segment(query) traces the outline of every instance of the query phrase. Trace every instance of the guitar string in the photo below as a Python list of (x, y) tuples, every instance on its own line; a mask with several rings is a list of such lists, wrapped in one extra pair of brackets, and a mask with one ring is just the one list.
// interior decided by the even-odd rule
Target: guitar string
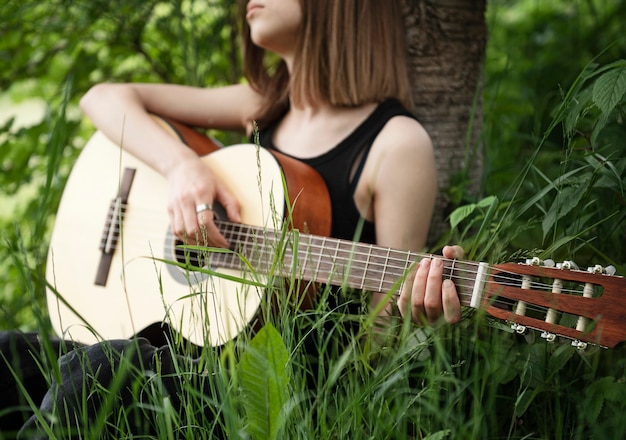
[[(340, 267), (331, 271), (325, 270), (329, 274), (342, 272), (342, 269), (346, 267), (360, 271), (366, 275), (370, 273), (378, 274), (378, 276), (369, 277), (376, 279), (381, 277), (385, 278), (385, 273), (389, 273), (395, 278), (391, 281), (387, 280), (383, 284), (387, 286), (387, 289), (391, 289), (398, 278), (404, 275), (413, 258), (395, 259), (395, 263), (401, 264), (389, 264), (390, 259), (385, 259), (385, 264), (379, 263), (371, 263), (361, 266), (360, 262), (354, 262), (353, 258), (356, 253), (344, 249), (339, 251), (345, 255), (339, 254), (332, 263), (326, 264), (332, 267)], [(458, 273), (467, 273), (473, 275), (470, 277), (464, 277), (460, 275), (452, 274), (451, 277), (458, 281), (466, 282), (458, 286), (470, 290), (476, 281), (476, 275), (478, 271), (469, 269), (463, 269), (463, 266), (479, 266), (475, 263), (460, 260), (444, 259), (444, 262), (453, 263), (457, 266), (455, 270)], [(255, 249), (254, 261), (269, 260), (276, 254), (275, 250), (262, 245)], [(517, 287), (522, 283), (518, 277), (512, 278), (513, 277), (498, 276), (501, 281), (493, 284)], [(329, 254), (321, 252), (316, 253), (311, 250), (316, 245), (307, 245), (306, 255), (312, 255), (318, 259)], [(533, 288), (543, 287), (545, 289), (552, 289), (552, 284), (540, 283), (536, 282), (532, 284)], [(568, 292), (582, 294), (582, 290), (569, 289), (563, 289), (562, 292)], [(377, 269), (376, 267), (389, 268), (394, 269), (385, 271)], [(358, 274), (354, 276), (347, 276), (357, 280), (360, 278)], [(406, 255), (413, 257), (417, 254), (407, 252)], [(290, 260), (286, 263), (291, 263), (293, 255), (289, 254)], [(224, 253), (217, 255), (218, 261)], [(243, 252), (249, 259), (250, 253)], [(306, 273), (306, 267), (300, 271)], [(301, 256), (303, 252), (298, 251), (298, 255)], [(369, 256), (369, 252), (361, 254)], [(487, 284), (492, 281), (486, 280)]]
[[(337, 242), (337, 246), (345, 245), (351, 248), (349, 252), (342, 248), (337, 250), (343, 253), (348, 252), (349, 254), (348, 265), (353, 268), (358, 266), (359, 261), (353, 258), (362, 255), (370, 255), (371, 249), (375, 248), (379, 250), (387, 250), (387, 248), (373, 245), (326, 238)], [(400, 254), (401, 258), (390, 258), (385, 259), (385, 266), (394, 261), (404, 264), (403, 272), (411, 262), (407, 257), (411, 257), (411, 261), (426, 257), (438, 257), (430, 254), (422, 254), (406, 251), (401, 251), (393, 249), (389, 249), (390, 253), (395, 254)], [(252, 233), (247, 232), (243, 235), (246, 239), (251, 238), (258, 241), (259, 235), (259, 231), (263, 231), (263, 228), (220, 221), (219, 222), (238, 230), (230, 233), (237, 234), (240, 238), (244, 229), (256, 232)], [(506, 273), (512, 277), (507, 280), (514, 286), (519, 283), (518, 273), (507, 271), (500, 271), (501, 274)], [(312, 236), (307, 234), (300, 234), (301, 237), (308, 238), (310, 250), (318, 246), (311, 242), (316, 240), (316, 236)], [(537, 288), (551, 289), (551, 284), (534, 282), (532, 287)], [(582, 291), (574, 289), (564, 289), (563, 292), (574, 294), (582, 294)], [(479, 263), (464, 261), (465, 265), (475, 265), (477, 268)], [(367, 247), (367, 253), (354, 250), (362, 247)], [(310, 255), (320, 257), (324, 256), (323, 252)], [(467, 278), (466, 280), (473, 283), (476, 278)], [(501, 275), (498, 278), (503, 281), (508, 279)], [(169, 239), (173, 239), (171, 232), (168, 232)], [(477, 272), (469, 270), (468, 273), (473, 275)], [(389, 271), (381, 271), (377, 271), (381, 275)], [(278, 231), (271, 231), (271, 234), (275, 236)], [(368, 272), (376, 272), (376, 270), (369, 268)], [(372, 263), (367, 266), (376, 266), (377, 264)], [(464, 278), (460, 276), (455, 276), (460, 280)], [(463, 270), (457, 268), (457, 272), (462, 272)], [(488, 268), (493, 270), (493, 266), (489, 265)], [(106, 238), (106, 231), (104, 235), (103, 242)], [(268, 232), (261, 232), (265, 234)]]
[[(475, 278), (465, 278), (459, 275), (453, 277), (457, 288), (459, 297), (467, 302), (473, 295), (469, 293), (465, 293), (465, 290), (471, 291)], [(531, 303), (526, 305), (527, 314), (531, 313), (543, 315), (547, 315), (548, 309), (547, 307), (535, 305)], [(508, 283), (503, 280), (499, 282), (495, 283), (488, 280), (484, 283), (487, 285), (498, 286), (510, 286), (519, 288), (519, 280), (515, 279)], [(258, 254), (257, 259), (265, 259), (266, 255), (268, 260), (274, 258), (275, 254), (273, 251), (267, 250), (262, 254)], [(236, 257), (236, 254), (222, 253), (218, 253), (218, 257), (227, 256)], [(389, 287), (389, 283), (385, 283), (386, 287), (386, 291), (390, 290), (393, 284)], [(474, 276), (477, 273), (473, 271), (464, 271)], [(248, 270), (241, 265), (237, 268), (240, 270)], [(393, 297), (399, 297), (399, 293), (392, 294)], [(332, 273), (329, 277), (329, 282), (332, 282)], [(219, 260), (214, 266), (219, 267)], [(349, 261), (346, 259), (340, 257), (340, 260)], [(547, 292), (549, 286), (545, 285)], [(533, 285), (534, 290), (538, 288)], [(375, 289), (368, 289), (373, 291)]]
[[(406, 258), (394, 259), (402, 263), (400, 267), (391, 265), (391, 267), (401, 271), (402, 275), (410, 262), (406, 257), (410, 256), (412, 259), (431, 256), (427, 254), (420, 254), (390, 249), (391, 253), (403, 255)], [(244, 225), (232, 224), (231, 227), (235, 227), (236, 231), (230, 231), (239, 237), (252, 238), (252, 243), (256, 245), (258, 242), (259, 236), (258, 232), (253, 234), (247, 232), (242, 235), (242, 230), (256, 230), (257, 228)], [(458, 275), (454, 277), (458, 287), (470, 289), (475, 280), (475, 277), (467, 278)], [(355, 255), (360, 253), (352, 250), (348, 254), (348, 258), (342, 257), (337, 259), (347, 262), (346, 265), (354, 267), (359, 264), (353, 261)], [(274, 249), (269, 249), (265, 245), (265, 254), (260, 256), (261, 260), (265, 257), (273, 257), (274, 253)], [(359, 243), (347, 242), (354, 249), (367, 245), (369, 255), (372, 245), (361, 244)], [(532, 287), (535, 289), (542, 287), (546, 289), (551, 289), (551, 285), (535, 282)], [(508, 285), (519, 287), (519, 278), (511, 278)], [(540, 313), (548, 309), (545, 307), (528, 305), (530, 311), (534, 306)], [(495, 285), (507, 285), (507, 281), (506, 277), (500, 277), (500, 281)], [(579, 290), (567, 289), (562, 292), (571, 292), (577, 294), (582, 294)], [(310, 249), (316, 247), (315, 243), (308, 242), (309, 255), (311, 253)], [(315, 240), (315, 236), (309, 236), (306, 234), (299, 234), (310, 240)], [(389, 266), (390, 261), (395, 260), (387, 258), (383, 267)], [(468, 262), (463, 262), (466, 266), (478, 265), (478, 263)], [(461, 297), (471, 297), (471, 294), (467, 294), (459, 292)], [(465, 272), (475, 275), (477, 271), (465, 270)], [(366, 268), (367, 272), (376, 272), (376, 269)], [(325, 253), (319, 252), (316, 256), (323, 257)], [(380, 264), (371, 263), (367, 266), (380, 266)], [(470, 284), (459, 284), (459, 281), (465, 281)], [(346, 249), (338, 249), (338, 251), (345, 253)], [(271, 231), (270, 235), (276, 235), (276, 231)], [(512, 272), (508, 272), (515, 277), (519, 276)], [(464, 271), (457, 268), (457, 272), (462, 272)], [(386, 248), (376, 247), (380, 250)], [(240, 240), (244, 244), (248, 242)], [(342, 244), (347, 243), (338, 243), (338, 246)], [(298, 257), (302, 254), (298, 252)], [(217, 254), (221, 256), (227, 254)], [(487, 283), (492, 283), (488, 279)], [(393, 287), (393, 283), (388, 288)], [(379, 271), (380, 275), (384, 272)]]
[[(526, 305), (526, 316), (533, 315), (534, 319), (538, 319), (537, 316), (541, 316), (543, 321), (547, 322), (547, 318), (549, 309), (548, 307), (531, 304)], [(275, 251), (271, 250), (264, 246), (261, 246), (256, 250), (257, 254), (253, 260), (260, 260), (267, 256), (271, 259), (275, 255)], [(454, 277), (457, 288), (462, 287), (467, 290), (471, 291), (475, 278), (463, 278), (469, 283), (464, 283), (460, 286), (458, 281), (462, 277)], [(520, 283), (519, 279), (514, 279), (515, 284), (509, 283), (493, 283), (495, 285), (512, 285), (518, 288)], [(459, 291), (459, 296), (466, 299), (471, 297), (471, 294), (468, 294), (462, 291)], [(402, 272), (406, 269), (406, 265), (401, 265), (394, 268)], [(463, 266), (466, 262), (451, 260), (446, 260), (449, 262), (455, 262)], [(393, 285), (393, 283), (386, 283), (389, 291)], [(396, 293), (392, 296), (399, 297), (399, 293)], [(547, 284), (545, 286), (550, 288), (553, 286)], [(472, 271), (466, 271), (472, 274), (476, 273)], [(492, 284), (491, 281), (487, 281), (486, 284)], [(221, 254), (217, 256), (220, 257), (225, 254)], [(255, 239), (258, 236), (254, 235)]]
[[(267, 260), (271, 260), (275, 255), (275, 250), (270, 250), (266, 247), (261, 247), (256, 250), (256, 255), (252, 259), (252, 265), (255, 266), (255, 261), (259, 261), (264, 259), (267, 255)], [(532, 304), (528, 304), (526, 307), (527, 312), (537, 315), (547, 316), (549, 308)], [(462, 287), (467, 290), (471, 290), (475, 278), (470, 278), (454, 277), (457, 288)], [(229, 257), (237, 256), (233, 254), (227, 254), (221, 253), (216, 256), (223, 261)], [(514, 280), (517, 284), (505, 283), (492, 283), (495, 285), (512, 285), (515, 287), (519, 287), (519, 280)], [(459, 296), (466, 299), (471, 297), (471, 295), (460, 291)], [(460, 280), (464, 280), (468, 282), (461, 285), (457, 282)], [(386, 283), (390, 290), (394, 283)], [(392, 297), (398, 297), (400, 293), (394, 293)], [(399, 266), (394, 269), (405, 270)], [(220, 261), (216, 262), (216, 266), (219, 267)], [(473, 274), (476, 272), (469, 271), (465, 271)], [(465, 262), (456, 261), (457, 264)], [(446, 260), (451, 262), (456, 260)], [(491, 283), (489, 280), (487, 283)]]
[[(403, 274), (406, 268), (411, 262), (406, 257), (410, 253), (402, 251), (393, 251), (394, 255), (396, 253), (402, 254), (404, 258), (386, 258), (385, 264), (377, 263), (370, 263), (366, 270), (371, 273), (378, 273), (379, 279), (387, 271), (377, 270), (376, 267), (383, 267), (388, 264), (393, 268), (401, 271), (398, 276)], [(354, 261), (354, 256), (358, 256), (359, 252), (354, 253), (350, 252), (347, 256), (339, 255), (339, 261), (344, 262), (356, 269), (359, 264), (359, 260)], [(310, 244), (308, 247), (307, 255), (321, 259), (325, 256), (322, 248), (315, 244)], [(268, 248), (265, 253), (259, 260), (265, 260), (274, 255), (275, 247)], [(244, 238), (256, 240), (259, 236), (255, 234), (246, 234)], [(176, 240), (171, 233), (168, 233), (167, 241), (172, 241)], [(135, 234), (133, 241), (134, 242), (143, 240)], [(346, 253), (346, 249), (337, 250), (342, 254)], [(398, 268), (398, 264), (389, 264), (391, 263), (401, 263), (402, 268)], [(322, 250), (319, 252), (314, 252), (315, 247)], [(238, 239), (243, 245), (245, 240)], [(173, 249), (168, 250), (173, 255)], [(469, 277), (467, 281), (473, 281)], [(470, 270), (469, 273), (476, 273)], [(460, 276), (456, 278), (463, 279)], [(300, 252), (299, 257), (303, 254)], [(243, 235), (239, 234), (240, 238)]]

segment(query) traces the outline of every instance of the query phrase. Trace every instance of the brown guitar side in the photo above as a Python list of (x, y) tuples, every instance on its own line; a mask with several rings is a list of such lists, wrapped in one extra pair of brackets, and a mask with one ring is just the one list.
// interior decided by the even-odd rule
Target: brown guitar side
[[(321, 177), (312, 167), (297, 160), (274, 150), (269, 150), (277, 159), (282, 169), (286, 182), (289, 201), (292, 206), (286, 212), (291, 212), (291, 218), (287, 219), (291, 228), (307, 233), (323, 236), (329, 236), (331, 231), (331, 206), (329, 193), (325, 183)], [(213, 139), (184, 124), (175, 121), (160, 119), (167, 124), (173, 132), (188, 146), (201, 156), (211, 153), (221, 148)]]
[[(293, 158), (274, 150), (269, 150), (277, 160), (282, 170), (286, 183), (288, 200), (286, 200), (291, 206), (285, 206), (286, 220), (289, 229), (295, 229), (304, 233), (327, 237), (331, 234), (332, 218), (332, 210), (327, 186), (321, 176), (310, 166)], [(175, 121), (161, 119), (161, 121), (168, 124), (170, 128), (182, 141), (199, 155), (209, 154), (221, 148), (215, 141), (190, 127)], [(310, 308), (313, 303), (317, 288), (302, 282), (299, 296), (302, 308)]]

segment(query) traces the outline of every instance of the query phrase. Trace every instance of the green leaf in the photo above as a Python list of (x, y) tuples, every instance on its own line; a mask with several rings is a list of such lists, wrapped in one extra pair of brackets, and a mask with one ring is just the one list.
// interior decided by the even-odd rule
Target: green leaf
[(562, 218), (571, 212), (574, 208), (578, 206), (585, 192), (584, 190), (577, 185), (563, 188), (558, 194), (542, 222), (542, 229), (544, 237), (546, 237), (554, 225)]
[(524, 389), (517, 398), (515, 406), (515, 415), (518, 417), (522, 417), (530, 405), (535, 399), (543, 390), (541, 387), (532, 389), (528, 388)]
[(605, 73), (596, 80), (593, 87), (593, 101), (600, 109), (604, 115), (610, 114), (623, 97), (626, 92), (626, 68), (623, 61), (616, 63), (617, 67)]
[(488, 196), (480, 200), (476, 205), (477, 207), (482, 208), (490, 207), (493, 204), (497, 202), (498, 198), (495, 196)]
[(451, 228), (454, 228), (461, 222), (472, 214), (476, 208), (476, 204), (470, 204), (462, 206), (457, 208), (451, 213), (450, 218), (450, 222)]
[(423, 440), (441, 440), (445, 438), (450, 436), (451, 432), (451, 430), (447, 429), (446, 430), (442, 430), (437, 432), (432, 433), (423, 438), (425, 439)]
[(614, 378), (610, 376), (600, 378), (600, 379), (587, 387), (585, 399), (586, 405), (584, 413), (588, 422), (593, 423), (597, 421), (605, 401), (606, 395), (616, 384)]
[(592, 105), (590, 101), (591, 99), (592, 92), (589, 87), (577, 94), (574, 99), (567, 103), (563, 110), (563, 122), (566, 134), (570, 136), (574, 133), (581, 119)]
[(248, 419), (248, 431), (251, 437), (256, 440), (277, 438), (284, 421), (281, 411), (288, 398), (287, 390), (289, 385), (288, 362), (288, 352), (278, 331), (270, 324), (266, 324), (252, 340), (243, 355), (238, 368), (238, 375), (244, 397), (243, 405)]
[(597, 399), (603, 399), (607, 401), (622, 403), (626, 400), (626, 384), (619, 382), (612, 376), (607, 376), (598, 380), (588, 387), (587, 391), (590, 397)]
[(565, 344), (560, 346), (559, 346), (549, 358), (548, 362), (548, 366), (549, 374), (554, 375), (558, 374), (565, 366), (571, 358), (576, 351), (569, 345)]

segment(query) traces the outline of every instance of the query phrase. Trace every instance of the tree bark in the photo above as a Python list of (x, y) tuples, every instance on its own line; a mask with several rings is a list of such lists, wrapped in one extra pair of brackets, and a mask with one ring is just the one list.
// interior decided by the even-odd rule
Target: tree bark
[(409, 56), (409, 65), (415, 105), (414, 111), (420, 121), (429, 133), (435, 147), (438, 172), (439, 194), (430, 234), (430, 244), (434, 244), (448, 229), (447, 217), (464, 196), (478, 194), (482, 172), (482, 151), (479, 138), (482, 121), (482, 72), (487, 39), (487, 27), (485, 18), (486, 0), (404, 0)]

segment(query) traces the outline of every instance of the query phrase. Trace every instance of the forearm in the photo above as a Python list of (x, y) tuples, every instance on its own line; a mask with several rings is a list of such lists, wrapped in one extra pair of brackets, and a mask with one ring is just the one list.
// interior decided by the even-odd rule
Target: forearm
[(83, 111), (97, 128), (105, 134), (108, 138), (145, 162), (151, 167), (163, 175), (167, 175), (169, 169), (184, 160), (193, 158), (196, 154), (180, 141), (166, 132), (150, 114), (137, 93), (131, 85), (123, 85), (101, 84), (91, 89), (82, 99), (80, 104)]

